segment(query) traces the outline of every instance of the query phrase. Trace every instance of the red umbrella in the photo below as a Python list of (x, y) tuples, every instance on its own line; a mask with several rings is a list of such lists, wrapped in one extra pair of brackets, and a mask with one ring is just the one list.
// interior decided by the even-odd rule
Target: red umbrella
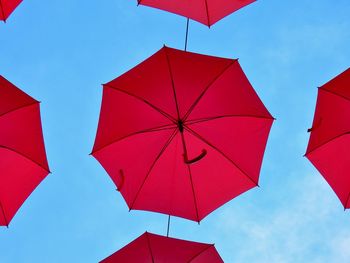
[(185, 218), (198, 222), (214, 210), (238, 195), (258, 185), (259, 175), (266, 143), (273, 119), (255, 92), (241, 68), (237, 60), (227, 59), (197, 54), (164, 47), (152, 56), (123, 75), (104, 85), (102, 107), (97, 134), (92, 154), (107, 171), (123, 196), (130, 209), (153, 211)]
[(6, 20), (9, 16), (14, 10), (22, 1), (23, 0), (0, 0), (0, 20), (6, 21)]
[(138, 0), (138, 4), (139, 4), (156, 8), (171, 12), (192, 19), (208, 26), (212, 25), (228, 15), (249, 4), (256, 1), (254, 0), (205, 0), (185, 1), (175, 0), (171, 1), (159, 0)]
[(349, 153), (350, 145), (350, 68), (323, 86), (318, 89), (318, 95), (315, 116), (314, 115), (313, 127), (309, 130), (311, 133), (306, 156), (322, 175), (333, 189), (342, 203), (345, 209), (350, 207), (350, 178), (349, 174), (350, 164), (350, 155)]
[(171, 263), (185, 263), (183, 262), (192, 263), (223, 263), (223, 261), (215, 248), (213, 244), (199, 243), (161, 236), (146, 232), (135, 240), (107, 258), (101, 261), (101, 263), (133, 262), (141, 263), (139, 262), (148, 263), (160, 263), (164, 262)]
[(29, 96), (20, 90), (0, 75), (0, 225), (8, 226), (10, 222), (22, 204), (43, 179), (48, 175), (49, 169), (46, 157), (41, 125), (40, 115), (39, 102)]

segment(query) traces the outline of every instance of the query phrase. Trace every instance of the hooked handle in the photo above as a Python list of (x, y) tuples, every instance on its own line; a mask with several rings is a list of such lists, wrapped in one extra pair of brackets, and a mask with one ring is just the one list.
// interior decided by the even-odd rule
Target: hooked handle
[(194, 158), (189, 160), (187, 154), (185, 154), (187, 153), (183, 154), (184, 158), (184, 162), (187, 164), (192, 164), (200, 160), (206, 156), (207, 152), (206, 148), (205, 150), (204, 148), (201, 153), (201, 154), (198, 155), (198, 156)]

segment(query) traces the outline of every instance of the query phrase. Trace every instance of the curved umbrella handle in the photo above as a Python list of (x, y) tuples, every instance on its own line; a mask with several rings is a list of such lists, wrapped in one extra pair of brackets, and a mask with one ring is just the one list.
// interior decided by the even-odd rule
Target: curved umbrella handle
[(119, 184), (115, 186), (117, 186), (117, 191), (119, 191), (119, 193), (122, 189), (124, 185), (125, 179), (124, 173), (122, 169), (120, 169), (119, 172), (121, 180)]
[(188, 157), (186, 153), (182, 155), (184, 156), (184, 162), (187, 164), (191, 164), (196, 162), (200, 160), (206, 156), (207, 152), (206, 148), (205, 150), (204, 148), (201, 153), (201, 154), (194, 158), (190, 160), (189, 161)]

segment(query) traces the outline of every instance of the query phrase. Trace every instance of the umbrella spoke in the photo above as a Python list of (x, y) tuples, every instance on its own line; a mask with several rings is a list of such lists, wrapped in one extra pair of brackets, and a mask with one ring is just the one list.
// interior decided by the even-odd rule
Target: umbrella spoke
[(13, 152), (19, 155), (32, 162), (44, 170), (48, 173), (52, 173), (50, 171), (41, 164), (38, 162), (32, 159), (26, 155), (14, 149), (4, 146), (0, 145), (0, 148), (8, 150)]
[(221, 73), (216, 76), (207, 86), (202, 92), (198, 98), (195, 101), (189, 109), (183, 118), (185, 122), (193, 110), (202, 98), (206, 93), (209, 88), (227, 71), (233, 64), (233, 63), (238, 60), (232, 60), (232, 62), (227, 65), (221, 72)]
[(157, 111), (164, 116), (170, 120), (174, 123), (176, 123), (176, 119), (169, 114), (157, 107), (148, 101), (143, 98), (140, 97), (127, 91), (117, 88), (107, 84), (104, 84), (104, 87), (107, 87), (115, 90), (126, 94), (135, 98), (145, 103)]
[(147, 231), (146, 234), (147, 243), (151, 257), (152, 261), (152, 263), (155, 263), (154, 257), (152, 249), (151, 244), (148, 233)]
[(6, 216), (3, 205), (0, 199), (0, 206), (1, 210), (5, 223), (8, 228), (9, 224), (9, 223)]
[(257, 186), (259, 186), (257, 182), (254, 180), (242, 169), (230, 158), (224, 153), (219, 149), (209, 142), (209, 141), (202, 137), (202, 136), (191, 129), (189, 127), (185, 126), (185, 129), (195, 136), (199, 139), (201, 140), (216, 151), (220, 154), (230, 162), (242, 173), (252, 182)]
[(270, 117), (255, 115), (246, 115), (242, 114), (244, 115), (225, 115), (213, 117), (203, 118), (191, 120), (187, 120), (186, 123), (188, 125), (190, 125), (205, 122), (218, 119), (227, 118), (247, 118), (252, 118), (267, 119), (271, 119)]
[(174, 129), (177, 127), (173, 124), (166, 124), (168, 125), (164, 125), (156, 127), (143, 130), (135, 132), (132, 133), (117, 139), (95, 150), (91, 153), (91, 155), (96, 153), (111, 145), (119, 142), (126, 139), (131, 137), (137, 135), (145, 133), (156, 132), (168, 130)]
[(192, 257), (187, 263), (189, 263), (196, 259), (197, 258), (206, 251), (211, 248), (215, 246), (212, 244), (209, 245), (209, 246), (205, 248), (197, 254)]
[(164, 51), (166, 56), (167, 66), (168, 64), (169, 73), (172, 85), (173, 92), (174, 94), (174, 98), (176, 106), (178, 121), (180, 118), (180, 114), (178, 100), (177, 101), (177, 96), (175, 87), (173, 74), (170, 62), (168, 52), (167, 54), (167, 50), (165, 47)]
[(161, 156), (170, 144), (175, 137), (178, 132), (178, 131), (176, 128), (173, 133), (172, 133), (167, 141), (160, 151), (156, 158), (151, 165), (146, 175), (133, 200), (129, 209), (132, 210), (137, 199), (144, 185), (152, 171), (154, 167), (160, 158)]

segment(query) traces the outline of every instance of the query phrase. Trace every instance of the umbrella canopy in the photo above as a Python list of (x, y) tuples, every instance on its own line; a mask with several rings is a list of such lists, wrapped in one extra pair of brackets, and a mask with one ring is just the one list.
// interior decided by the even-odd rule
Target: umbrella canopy
[(46, 177), (49, 172), (42, 133), (40, 115), (39, 102), (29, 96), (20, 90), (0, 75), (0, 225), (8, 226), (10, 222), (22, 204), (42, 180)]
[(197, 0), (187, 1), (175, 0), (171, 1), (161, 0), (138, 0), (138, 4), (139, 4), (156, 8), (171, 12), (192, 19), (208, 26), (212, 25), (228, 15), (249, 4), (256, 1), (254, 0)]
[(146, 232), (129, 244), (109, 257), (101, 261), (101, 263), (133, 262), (141, 263), (139, 262), (148, 263), (190, 263), (223, 263), (223, 261), (215, 248), (213, 244), (199, 243), (161, 236)]
[(6, 20), (9, 16), (14, 10), (22, 1), (23, 0), (0, 0), (0, 20), (6, 21)]
[(350, 196), (350, 153), (349, 155), (350, 144), (350, 69), (347, 70), (323, 86), (318, 89), (318, 95), (316, 109), (312, 128), (308, 130), (311, 132), (310, 138), (306, 154), (306, 156), (322, 175), (333, 189), (342, 203), (345, 209), (350, 208), (350, 204), (349, 200)]
[(123, 196), (130, 209), (153, 211), (185, 218), (199, 222), (211, 212), (233, 198), (258, 185), (260, 168), (269, 132), (274, 119), (264, 106), (246, 77), (237, 60), (227, 59), (197, 54), (164, 47), (152, 56), (125, 74), (104, 85), (102, 106), (97, 134), (92, 154), (107, 171)]

